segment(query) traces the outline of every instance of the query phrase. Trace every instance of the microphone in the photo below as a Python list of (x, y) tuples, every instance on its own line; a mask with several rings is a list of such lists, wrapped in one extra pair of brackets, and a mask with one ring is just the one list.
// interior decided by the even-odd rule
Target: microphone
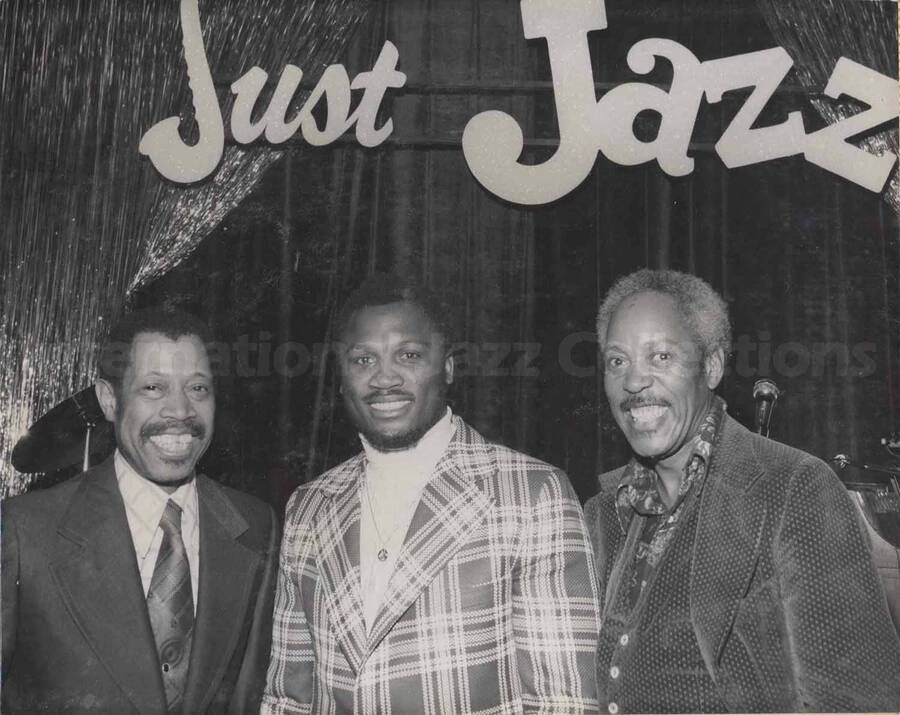
[(769, 379), (761, 379), (756, 381), (753, 388), (753, 397), (756, 403), (755, 418), (755, 428), (757, 433), (768, 437), (769, 433), (769, 425), (775, 404), (781, 393), (775, 382)]
[(851, 461), (847, 454), (839, 453), (834, 456), (830, 461), (836, 466), (838, 471), (842, 471), (851, 465)]

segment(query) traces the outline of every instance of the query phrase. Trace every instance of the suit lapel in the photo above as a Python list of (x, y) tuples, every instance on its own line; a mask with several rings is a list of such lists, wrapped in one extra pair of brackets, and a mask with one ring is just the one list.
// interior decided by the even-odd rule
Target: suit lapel
[(138, 711), (145, 713), (165, 711), (165, 699), (156, 650), (125, 510), (117, 485), (112, 457), (86, 475), (59, 527), (50, 567), (68, 609), (97, 656)]
[(709, 474), (702, 492), (690, 576), (690, 602), (691, 616), (704, 661), (710, 673), (717, 673), (717, 665), (740, 600), (745, 595), (759, 558), (760, 541), (766, 517), (765, 501), (753, 496), (763, 470), (750, 446), (751, 433), (727, 416), (721, 439), (714, 452)]
[(202, 711), (218, 687), (235, 648), (241, 629), (261, 555), (246, 547), (236, 539), (248, 529), (248, 524), (227, 498), (219, 486), (204, 476), (197, 476), (200, 535), (200, 555), (198, 600), (189, 674), (184, 703), (184, 713)]
[(482, 522), (492, 502), (482, 491), (474, 475), (492, 474), (496, 469), (487, 446), (481, 437), (455, 416), (456, 431), (447, 452), (435, 468), (435, 476), (426, 486), (410, 525), (382, 604), (371, 630), (368, 641), (368, 652), (373, 651), (397, 621), (466, 542), (471, 530)]
[(364, 468), (364, 457), (360, 455), (344, 465), (342, 472), (335, 474), (329, 485), (330, 497), (324, 501), (315, 518), (314, 529), (317, 537), (320, 574), (330, 626), (351, 667), (358, 673), (364, 660), (367, 641), (360, 582), (360, 505), (358, 485)]

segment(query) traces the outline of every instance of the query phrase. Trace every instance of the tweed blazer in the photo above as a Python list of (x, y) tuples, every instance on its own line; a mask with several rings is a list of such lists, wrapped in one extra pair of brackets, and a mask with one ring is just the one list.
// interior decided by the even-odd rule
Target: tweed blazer
[(580, 506), (565, 474), (535, 459), (487, 441), (458, 417), (454, 417), (454, 435), (425, 489), (411, 523), (380, 610), (368, 634), (364, 622), (359, 563), (360, 513), (359, 483), (366, 465), (362, 453), (298, 489), (288, 503), (276, 595), (272, 650), (262, 711), (266, 713), (399, 713), (434, 714), (546, 712), (573, 713), (595, 712), (595, 657), (599, 618), (592, 554)]
[[(857, 514), (843, 485), (825, 464), (813, 456), (752, 433), (727, 415), (701, 494), (689, 574), (690, 622), (705, 665), (729, 711), (900, 711), (900, 646)], [(623, 468), (601, 475), (601, 491), (585, 507), (603, 589), (626, 540), (616, 516), (615, 493)], [(628, 647), (662, 647), (671, 614), (656, 613)], [(646, 688), (665, 688), (650, 673), (646, 673)], [(643, 702), (655, 701), (644, 691)], [(651, 659), (636, 657), (634, 662), (645, 663)]]

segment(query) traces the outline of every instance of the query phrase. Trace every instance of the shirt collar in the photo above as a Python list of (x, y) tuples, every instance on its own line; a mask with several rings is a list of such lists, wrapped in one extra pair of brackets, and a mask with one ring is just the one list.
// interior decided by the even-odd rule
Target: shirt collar
[(450, 443), (454, 430), (451, 411), (449, 406), (442, 418), (423, 435), (417, 443), (408, 449), (384, 452), (378, 450), (360, 433), (360, 437), (367, 460), (367, 469), (377, 481), (380, 474), (395, 483), (399, 480), (427, 480)]
[(195, 523), (198, 507), (196, 479), (192, 478), (170, 494), (156, 484), (139, 475), (117, 449), (115, 453), (114, 462), (118, 486), (124, 502), (136, 552), (140, 558), (144, 558), (150, 550), (155, 532), (158, 526), (168, 500), (172, 499), (182, 510), (183, 532), (185, 522)]
[(674, 504), (670, 507), (666, 506), (659, 492), (658, 477), (655, 470), (643, 464), (633, 457), (626, 467), (616, 493), (616, 507), (620, 525), (626, 531), (632, 512), (644, 515), (657, 515), (667, 513), (675, 510), (695, 484), (698, 492), (702, 487), (706, 474), (726, 412), (726, 403), (721, 397), (713, 396), (712, 402), (693, 440), (692, 450), (685, 464), (684, 475)]

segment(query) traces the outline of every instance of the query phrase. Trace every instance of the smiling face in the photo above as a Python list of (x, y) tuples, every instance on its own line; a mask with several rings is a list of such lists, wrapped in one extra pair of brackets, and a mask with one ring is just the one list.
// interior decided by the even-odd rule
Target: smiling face
[(404, 449), (413, 446), (446, 412), (446, 391), (453, 378), (453, 358), (447, 355), (445, 340), (419, 306), (408, 302), (396, 302), (380, 306), (366, 307), (353, 314), (344, 332), (338, 354), (341, 367), (341, 389), (348, 414), (357, 429), (375, 447), (384, 451)]
[(212, 435), (215, 404), (211, 371), (205, 346), (196, 335), (183, 336), (173, 340), (159, 333), (143, 333), (137, 334), (131, 344), (130, 361), (117, 388), (103, 379), (97, 382), (97, 396), (107, 420), (114, 422), (117, 444), (120, 452), (139, 475), (170, 490), (191, 476), (197, 462), (209, 445)]
[(687, 327), (673, 299), (661, 293), (646, 291), (625, 298), (610, 319), (604, 356), (604, 387), (614, 417), (636, 455), (654, 462), (677, 461), (688, 456), (690, 440), (698, 431), (723, 372), (724, 356), (720, 349), (704, 360), (695, 337)]

